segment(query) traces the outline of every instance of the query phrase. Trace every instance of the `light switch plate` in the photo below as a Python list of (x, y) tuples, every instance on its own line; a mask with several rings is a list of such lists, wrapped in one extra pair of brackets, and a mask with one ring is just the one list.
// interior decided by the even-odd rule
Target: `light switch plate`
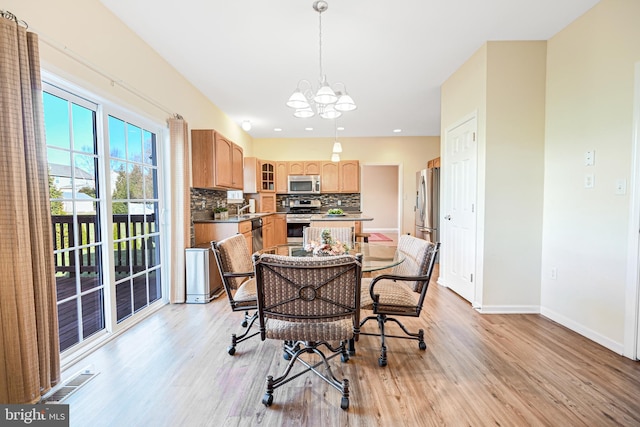
[(595, 151), (592, 150), (590, 151), (585, 152), (584, 158), (584, 162), (585, 166), (590, 166), (594, 165), (595, 161)]
[(594, 174), (585, 174), (584, 179), (584, 187), (588, 189), (593, 188), (595, 183), (594, 184), (595, 177), (594, 179)]
[(615, 194), (620, 195), (624, 195), (626, 192), (626, 179), (619, 179), (617, 180), (616, 181)]

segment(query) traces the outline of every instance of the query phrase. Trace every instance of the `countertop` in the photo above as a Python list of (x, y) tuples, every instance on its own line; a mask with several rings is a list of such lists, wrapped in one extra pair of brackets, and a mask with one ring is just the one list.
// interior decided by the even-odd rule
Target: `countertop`
[[(229, 215), (228, 219), (219, 219), (217, 220), (207, 216), (203, 217), (194, 218), (192, 223), (238, 223), (276, 214), (286, 214), (286, 211), (278, 211), (280, 212), (266, 213), (260, 213), (244, 214), (239, 216), (233, 215)], [(345, 216), (329, 216), (325, 213), (313, 215), (311, 218), (312, 221), (370, 221), (374, 218), (363, 216), (361, 211), (349, 211), (345, 210)]]
[(243, 214), (239, 216), (235, 215), (231, 215), (226, 219), (201, 218), (194, 218), (193, 222), (196, 223), (238, 223), (272, 215), (277, 213), (254, 213), (252, 214)]
[(315, 222), (322, 221), (371, 221), (374, 219), (371, 217), (364, 216), (360, 213), (346, 213), (343, 215), (338, 215), (318, 214), (311, 217), (312, 222), (317, 221)]

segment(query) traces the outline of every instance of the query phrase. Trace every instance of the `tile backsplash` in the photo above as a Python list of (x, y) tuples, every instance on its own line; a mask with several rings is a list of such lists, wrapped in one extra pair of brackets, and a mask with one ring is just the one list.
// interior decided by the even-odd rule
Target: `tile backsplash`
[[(339, 207), (346, 211), (360, 211), (360, 193), (328, 193), (330, 194), (310, 195), (298, 195), (278, 194), (276, 197), (277, 207), (278, 211), (286, 211), (290, 201), (299, 200), (320, 200), (321, 202), (322, 209), (326, 209)], [(340, 201), (340, 205), (338, 205), (338, 201)]]
[[(191, 219), (190, 229), (191, 231), (191, 246), (194, 246), (195, 240), (193, 222), (201, 220), (208, 220), (213, 219), (213, 209), (218, 206), (227, 206), (227, 191), (197, 188), (191, 188), (190, 197)], [(277, 212), (286, 212), (290, 201), (297, 200), (320, 200), (322, 205), (321, 209), (326, 209), (339, 207), (346, 211), (360, 211), (360, 193), (329, 193), (331, 194), (309, 195), (294, 195), (280, 194), (276, 195)], [(245, 194), (245, 204), (248, 203), (247, 195)]]

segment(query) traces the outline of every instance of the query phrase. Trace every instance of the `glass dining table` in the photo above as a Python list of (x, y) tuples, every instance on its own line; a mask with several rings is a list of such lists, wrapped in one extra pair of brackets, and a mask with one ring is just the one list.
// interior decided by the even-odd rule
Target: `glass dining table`
[[(397, 251), (395, 246), (384, 245), (372, 243), (366, 243), (356, 242), (355, 247), (348, 252), (351, 254), (361, 253), (363, 255), (362, 266), (363, 273), (368, 273), (380, 270), (391, 268), (403, 262), (405, 258)], [(287, 243), (265, 248), (256, 253), (261, 254), (265, 253), (289, 256), (297, 256), (304, 257), (313, 256), (311, 252), (305, 250), (301, 242), (299, 243)]]

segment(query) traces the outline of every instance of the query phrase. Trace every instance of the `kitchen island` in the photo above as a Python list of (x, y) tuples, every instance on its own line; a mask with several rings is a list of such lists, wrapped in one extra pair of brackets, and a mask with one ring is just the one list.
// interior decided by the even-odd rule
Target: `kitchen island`
[(362, 221), (372, 221), (374, 218), (366, 216), (361, 213), (352, 213), (346, 212), (342, 215), (316, 214), (311, 216), (310, 221), (310, 226), (315, 227), (353, 227), (356, 234), (361, 233), (362, 226), (361, 225)]
[[(360, 213), (346, 213), (341, 215), (319, 214), (315, 214), (310, 217), (311, 226), (318, 227), (327, 226), (334, 227), (349, 226), (353, 226), (355, 221), (372, 221), (373, 218), (364, 215)], [(343, 222), (349, 224), (342, 225)]]

